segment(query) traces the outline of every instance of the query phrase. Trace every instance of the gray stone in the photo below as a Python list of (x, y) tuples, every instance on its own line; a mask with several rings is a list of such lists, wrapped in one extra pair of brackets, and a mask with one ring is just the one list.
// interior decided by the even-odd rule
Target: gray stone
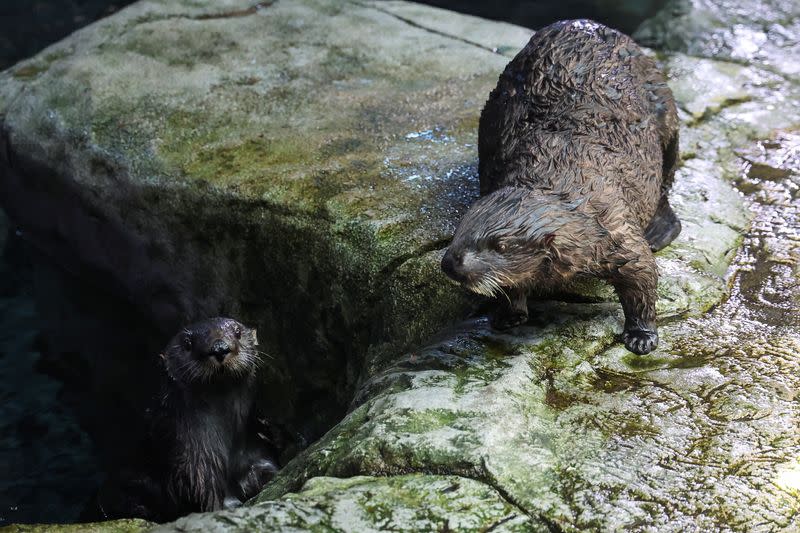
[(759, 63), (763, 68), (777, 72), (797, 80), (800, 75), (800, 62), (796, 61), (800, 53), (800, 5), (794, 0), (668, 0), (660, 12), (640, 26), (634, 35), (637, 40), (655, 48), (685, 52), (696, 56), (726, 59), (741, 63)]
[(286, 494), (279, 499), (248, 507), (218, 513), (213, 516), (194, 514), (179, 520), (173, 525), (155, 528), (153, 532), (179, 530), (186, 532), (261, 531), (356, 531), (364, 533), (382, 531), (488, 531), (514, 532), (547, 531), (545, 525), (537, 522), (506, 501), (493, 489), (481, 483), (462, 477), (412, 474), (386, 477), (355, 476), (344, 479), (319, 477), (309, 480), (299, 493)]

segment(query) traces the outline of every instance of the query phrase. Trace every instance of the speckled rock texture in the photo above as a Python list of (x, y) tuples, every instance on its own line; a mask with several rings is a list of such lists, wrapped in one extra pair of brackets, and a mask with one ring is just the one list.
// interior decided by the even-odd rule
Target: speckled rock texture
[[(798, 87), (792, 76), (759, 57), (696, 57), (700, 23), (676, 10), (662, 13), (651, 38), (675, 34), (684, 51), (654, 52), (667, 73), (680, 109), (682, 159), (671, 200), (685, 228), (676, 242), (658, 255), (661, 347), (646, 357), (633, 356), (619, 344), (621, 309), (607, 286), (576, 287), (577, 297), (531, 303), (531, 322), (503, 334), (494, 333), (467, 298), (438, 271), (438, 261), (460, 215), (477, 194), (476, 117), (503, 67), (531, 34), (527, 30), (400, 2), (279, 1), (256, 4), (232, 0), (224, 2), (139, 2), (0, 75), (2, 202), (33, 243), (72, 268), (94, 273), (163, 325), (222, 310), (254, 325), (293, 380), (314, 383), (350, 407), (345, 418), (291, 462), (252, 504), (232, 511), (190, 516), (159, 528), (163, 531), (339, 530), (610, 531), (790, 531), (800, 508), (796, 390), (800, 389), (800, 323), (795, 296), (798, 151)], [(743, 28), (763, 28), (733, 1), (738, 23)], [(766, 276), (747, 274), (764, 260)]]
[(5, 533), (118, 533), (138, 533), (144, 531), (152, 530), (155, 524), (136, 519), (129, 520), (118, 520), (113, 522), (97, 523), (72, 524), (66, 525), (49, 524), (31, 525), (15, 524), (0, 529)]
[(763, 69), (778, 72), (795, 80), (800, 77), (800, 62), (796, 61), (800, 53), (800, 20), (797, 3), (793, 0), (669, 0), (659, 13), (641, 25), (633, 36), (644, 44), (665, 50), (681, 51), (695, 56), (721, 59), (743, 64), (757, 63)]

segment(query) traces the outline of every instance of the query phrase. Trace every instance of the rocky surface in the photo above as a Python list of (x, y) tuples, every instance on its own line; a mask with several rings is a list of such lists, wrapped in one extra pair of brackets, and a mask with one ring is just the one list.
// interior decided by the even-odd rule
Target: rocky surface
[[(492, 333), (483, 316), (466, 319), (473, 305), (438, 272), (437, 261), (460, 213), (477, 194), (475, 141), (478, 112), (502, 67), (530, 34), (525, 30), (398, 2), (139, 2), (0, 75), (0, 113), (4, 115), (1, 198), (30, 241), (73, 270), (92, 274), (166, 329), (189, 317), (225, 312), (256, 325), (289, 381), (282, 390), (325, 392), (320, 404), (350, 405), (346, 417), (287, 466), (252, 505), (222, 513), (189, 516), (161, 530), (341, 529), (539, 530), (788, 530), (800, 508), (796, 391), (800, 388), (797, 287), (797, 136), (775, 132), (800, 127), (797, 83), (780, 64), (785, 48), (764, 46), (765, 57), (699, 57), (697, 19), (676, 9), (660, 14), (661, 31), (680, 35), (686, 52), (658, 52), (682, 111), (681, 164), (672, 198), (685, 229), (674, 245), (660, 253), (659, 315), (662, 347), (645, 357), (633, 356), (620, 346), (621, 311), (606, 287), (578, 287), (583, 302), (535, 302), (530, 323), (505, 334)], [(742, 28), (763, 27), (763, 21), (748, 19), (739, 9)], [(736, 255), (753, 216), (756, 225)], [(723, 10), (730, 2), (703, 2)]]
[(142, 520), (118, 520), (113, 522), (97, 523), (71, 524), (67, 525), (49, 524), (32, 525), (14, 524), (1, 530), (8, 533), (47, 533), (51, 532), (58, 533), (135, 533), (152, 529), (154, 524), (149, 523)]
[(452, 475), (411, 474), (386, 477), (355, 476), (346, 478), (314, 477), (300, 491), (253, 507), (250, 512), (231, 511), (218, 513), (212, 516), (196, 514), (184, 518), (173, 524), (155, 528), (153, 532), (178, 530), (191, 532), (242, 530), (247, 531), (347, 531), (370, 532), (400, 530), (417, 531), (531, 531), (531, 522), (525, 512), (506, 501), (495, 489), (474, 480)]
[(686, 52), (694, 56), (729, 60), (741, 64), (757, 63), (763, 69), (779, 72), (795, 80), (800, 76), (800, 63), (796, 60), (800, 52), (800, 17), (797, 3), (793, 0), (669, 0), (660, 12), (639, 27), (634, 36), (639, 41), (656, 48)]

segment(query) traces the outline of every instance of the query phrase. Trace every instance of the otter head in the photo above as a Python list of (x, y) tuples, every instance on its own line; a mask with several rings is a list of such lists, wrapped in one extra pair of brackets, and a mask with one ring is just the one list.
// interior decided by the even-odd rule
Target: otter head
[(187, 385), (196, 385), (223, 380), (238, 379), (254, 374), (259, 358), (256, 347), (257, 343), (256, 330), (247, 328), (237, 321), (229, 318), (213, 318), (187, 326), (172, 339), (161, 356), (169, 374), (174, 380)]
[(547, 285), (557, 273), (552, 271), (553, 263), (562, 259), (563, 244), (574, 244), (574, 230), (582, 225), (586, 216), (576, 210), (581, 202), (563, 200), (561, 196), (522, 188), (505, 187), (482, 197), (474, 203), (462, 219), (440, 265), (443, 271), (470, 291), (492, 297), (507, 288), (528, 288), (538, 285)]

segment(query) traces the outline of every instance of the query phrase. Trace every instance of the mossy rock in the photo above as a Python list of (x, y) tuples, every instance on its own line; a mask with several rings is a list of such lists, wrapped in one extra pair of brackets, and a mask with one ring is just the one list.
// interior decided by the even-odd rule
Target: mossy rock
[[(224, 531), (356, 531), (363, 532), (396, 531), (496, 531), (514, 532), (547, 531), (546, 526), (507, 502), (494, 489), (474, 480), (457, 476), (413, 474), (387, 477), (313, 478), (299, 492), (287, 494), (278, 499), (235, 510), (218, 513), (212, 518), (201, 515), (191, 515), (178, 521), (174, 527), (186, 532), (215, 530)], [(153, 529), (154, 532), (172, 530), (172, 526)]]
[(58, 533), (138, 533), (152, 530), (155, 524), (143, 520), (133, 519), (124, 519), (108, 522), (89, 523), (60, 525), (56, 524), (16, 524), (6, 527), (0, 528), (0, 532), (7, 533), (47, 533), (51, 532)]

